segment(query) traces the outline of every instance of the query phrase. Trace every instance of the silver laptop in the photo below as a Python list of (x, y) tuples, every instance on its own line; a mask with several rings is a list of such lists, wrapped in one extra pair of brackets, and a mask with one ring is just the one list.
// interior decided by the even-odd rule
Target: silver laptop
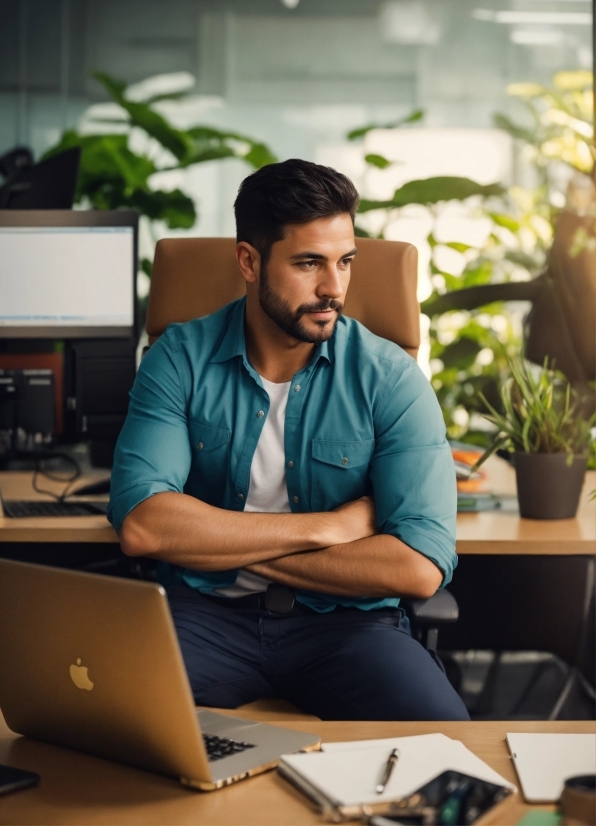
[(0, 706), (10, 730), (178, 778), (184, 785), (201, 790), (212, 790), (274, 767), (282, 754), (319, 748), (320, 737), (195, 708), (164, 589), (159, 585), (0, 559)]

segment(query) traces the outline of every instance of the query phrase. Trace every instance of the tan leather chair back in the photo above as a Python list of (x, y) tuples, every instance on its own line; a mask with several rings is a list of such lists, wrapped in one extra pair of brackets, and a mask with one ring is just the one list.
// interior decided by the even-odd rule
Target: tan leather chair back
[[(157, 243), (151, 281), (146, 328), (151, 343), (173, 322), (183, 322), (209, 314), (245, 294), (245, 283), (239, 271), (235, 255), (235, 240), (231, 238), (174, 238), (161, 240)], [(375, 334), (398, 344), (415, 357), (420, 343), (419, 306), (416, 295), (417, 279), (417, 249), (408, 243), (356, 238), (358, 253), (352, 266), (352, 276), (345, 303), (345, 314), (358, 320)]]

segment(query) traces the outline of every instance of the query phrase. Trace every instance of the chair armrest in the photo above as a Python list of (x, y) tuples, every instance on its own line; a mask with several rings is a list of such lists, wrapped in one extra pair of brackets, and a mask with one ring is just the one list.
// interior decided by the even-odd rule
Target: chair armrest
[(457, 621), (459, 614), (459, 610), (458, 605), (454, 597), (446, 590), (438, 590), (431, 598), (425, 599), (402, 599), (401, 603), (410, 617), (417, 625), (424, 626), (430, 626), (447, 623), (453, 623)]

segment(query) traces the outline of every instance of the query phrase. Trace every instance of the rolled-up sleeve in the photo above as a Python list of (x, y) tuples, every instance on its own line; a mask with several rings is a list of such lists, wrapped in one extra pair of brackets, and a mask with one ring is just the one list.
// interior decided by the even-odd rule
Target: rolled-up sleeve
[(412, 548), (433, 560), (443, 573), (442, 588), (451, 580), (453, 571), (457, 564), (455, 549), (455, 537), (457, 502), (455, 471), (451, 451), (446, 439), (443, 417), (434, 391), (414, 360), (399, 366), (397, 379), (392, 382), (385, 398), (381, 401), (376, 418), (376, 444), (371, 466), (371, 476), (379, 529), (383, 532), (394, 536)]
[(180, 354), (170, 328), (150, 349), (142, 361), (131, 392), (128, 415), (117, 442), (111, 479), (111, 491), (108, 518), (118, 533), (125, 518), (136, 505), (155, 494), (168, 491), (182, 492), (190, 467), (191, 455), (186, 412), (186, 395), (180, 363)]

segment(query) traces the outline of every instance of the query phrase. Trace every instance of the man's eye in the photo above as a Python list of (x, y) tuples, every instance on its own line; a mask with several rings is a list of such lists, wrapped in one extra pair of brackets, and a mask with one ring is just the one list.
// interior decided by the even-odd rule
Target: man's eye
[(317, 262), (314, 260), (307, 260), (299, 263), (300, 266), (306, 269), (313, 269), (316, 265)]
[(343, 259), (342, 258), (341, 263), (344, 268), (346, 268), (350, 266), (353, 260), (353, 256), (349, 258)]

